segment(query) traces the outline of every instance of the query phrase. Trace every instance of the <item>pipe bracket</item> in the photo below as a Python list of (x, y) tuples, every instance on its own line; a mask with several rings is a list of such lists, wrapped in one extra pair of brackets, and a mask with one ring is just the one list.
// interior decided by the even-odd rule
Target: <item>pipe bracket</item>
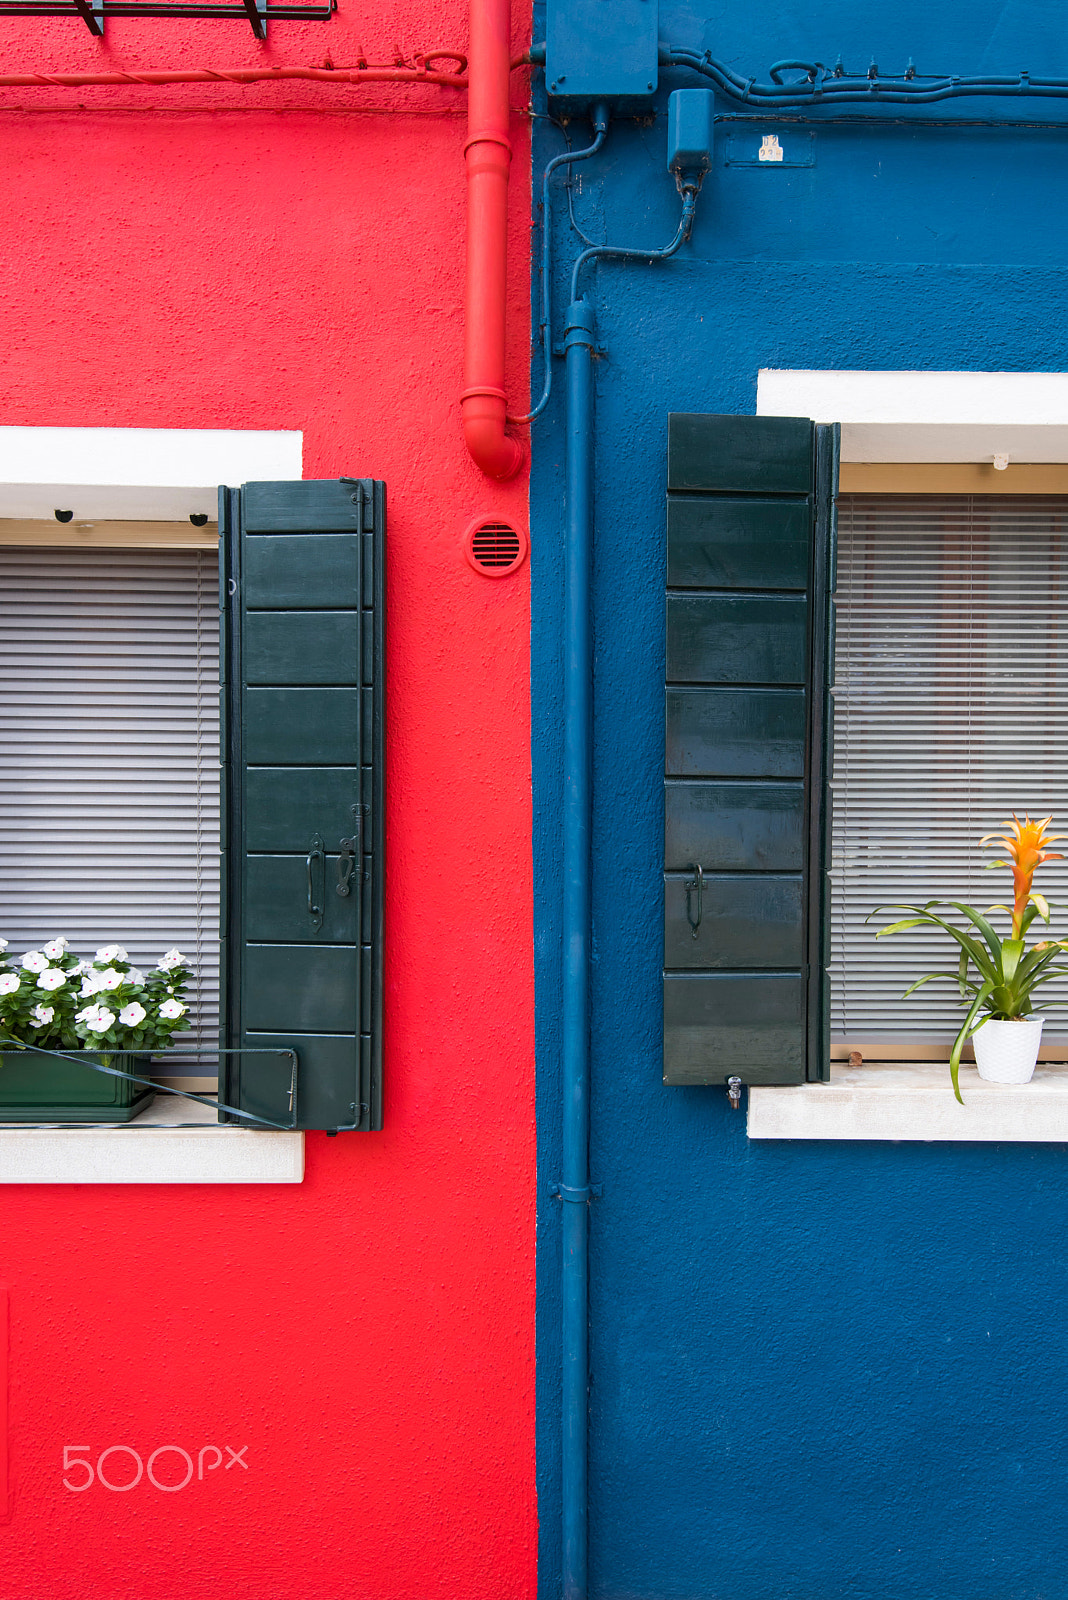
[(602, 1183), (590, 1184), (580, 1188), (572, 1187), (559, 1183), (554, 1183), (550, 1189), (550, 1198), (576, 1204), (586, 1204), (593, 1198), (603, 1198), (604, 1187)]

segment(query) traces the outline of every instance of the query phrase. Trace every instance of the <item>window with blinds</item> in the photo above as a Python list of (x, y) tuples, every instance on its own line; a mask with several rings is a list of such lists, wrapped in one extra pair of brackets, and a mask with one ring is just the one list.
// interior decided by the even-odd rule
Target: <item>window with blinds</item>
[[(877, 942), (866, 915), (882, 903), (954, 897), (982, 908), (1011, 898), (1011, 874), (982, 868), (997, 852), (979, 850), (977, 841), (1013, 812), (1047, 815), (1068, 830), (1068, 501), (1057, 497), (857, 496), (839, 501), (832, 850), (831, 1029), (834, 1055), (858, 1049), (870, 1059), (946, 1056), (962, 1015), (950, 983), (933, 983), (903, 1001), (903, 989), (926, 972), (954, 967), (950, 942), (922, 929)], [(1068, 937), (1068, 861), (1042, 866), (1035, 884), (1052, 900), (1054, 931)], [(1043, 1055), (1068, 1055), (1068, 1007), (1049, 1010)]]
[(177, 1047), (203, 1046), (205, 1063), (171, 1063), (165, 1076), (181, 1077), (215, 1070), (218, 1035), (219, 923), (218, 565), (214, 551), (2, 547), (0, 551), (0, 931), (17, 955), (62, 932), (81, 955), (110, 940), (124, 945), (135, 963), (148, 968), (174, 944), (193, 961), (191, 1032), (176, 1036)]

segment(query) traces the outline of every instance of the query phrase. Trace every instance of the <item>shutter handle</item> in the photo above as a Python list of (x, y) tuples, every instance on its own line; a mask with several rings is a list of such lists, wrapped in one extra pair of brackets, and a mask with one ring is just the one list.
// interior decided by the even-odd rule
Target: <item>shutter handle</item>
[(314, 866), (317, 861), (320, 868), (320, 884), (325, 876), (325, 846), (321, 836), (317, 833), (313, 839), (306, 859), (307, 873), (307, 905), (308, 913), (312, 918), (316, 933), (321, 930), (323, 919), (323, 907), (316, 902), (321, 896), (321, 888), (317, 896), (315, 880)]
[(356, 838), (345, 838), (340, 841), (340, 852), (338, 862), (338, 882), (335, 890), (339, 896), (346, 897), (350, 894), (350, 882), (355, 864)]
[[(703, 869), (700, 864), (696, 864), (693, 869), (695, 874), (694, 879), (685, 883), (687, 920), (691, 929), (691, 936), (693, 940), (697, 939), (702, 919), (703, 875)], [(692, 915), (691, 904), (691, 894), (696, 890), (696, 918)]]

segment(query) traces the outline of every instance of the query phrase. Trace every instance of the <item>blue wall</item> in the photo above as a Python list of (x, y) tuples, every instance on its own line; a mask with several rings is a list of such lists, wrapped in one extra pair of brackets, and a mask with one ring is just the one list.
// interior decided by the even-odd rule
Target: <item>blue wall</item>
[[(1068, 1249), (1068, 1150), (1059, 1145), (749, 1144), (721, 1089), (666, 1090), (660, 1081), (661, 794), (665, 440), (668, 410), (753, 412), (759, 367), (1068, 370), (1068, 213), (1063, 202), (1068, 144), (1062, 131), (902, 127), (890, 119), (870, 129), (819, 127), (813, 168), (715, 166), (702, 192), (692, 245), (664, 267), (603, 265), (584, 280), (599, 314), (596, 591), (596, 763), (592, 1177), (606, 1188), (591, 1210), (591, 1592), (597, 1596), (737, 1600), (1048, 1600), (1068, 1595), (1065, 1272)], [(559, 1595), (559, 1213), (547, 1190), (559, 1173), (559, 961), (563, 440), (559, 386), (552, 410), (535, 426), (532, 495), (534, 785), (539, 1072), (539, 1467), (543, 1596)], [(661, 37), (697, 45), (763, 79), (771, 59), (800, 56), (900, 71), (910, 54), (923, 71), (1068, 73), (1068, 31), (1061, 6), (973, 0), (968, 6), (722, 0), (706, 20), (697, 6), (661, 1)], [(587, 166), (575, 207), (594, 238), (657, 244), (672, 236), (678, 200), (663, 167), (663, 103), (655, 125), (616, 124), (602, 157)], [(945, 115), (1068, 122), (1068, 103), (955, 104)], [(561, 131), (539, 119), (534, 174), (562, 145)], [(556, 193), (557, 259), (574, 252)], [(773, 120), (744, 132), (778, 131), (785, 145), (798, 131)]]

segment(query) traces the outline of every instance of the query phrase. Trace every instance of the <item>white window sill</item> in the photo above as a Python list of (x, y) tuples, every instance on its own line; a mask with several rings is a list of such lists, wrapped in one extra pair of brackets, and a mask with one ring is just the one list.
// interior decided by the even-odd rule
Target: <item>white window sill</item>
[(947, 1063), (873, 1063), (859, 1068), (832, 1066), (831, 1082), (785, 1087), (753, 1087), (748, 1094), (747, 1129), (749, 1139), (798, 1139), (989, 1142), (1068, 1142), (1068, 1063), (1039, 1063), (1031, 1083), (1019, 1086), (997, 1085), (981, 1081), (973, 1064), (961, 1065), (960, 1079), (963, 1107), (954, 1097)]
[(217, 1123), (215, 1112), (199, 1103), (158, 1095), (152, 1105), (131, 1123), (114, 1125), (52, 1126), (0, 1124), (0, 1183), (164, 1184), (169, 1183), (274, 1184), (304, 1181), (304, 1135), (300, 1132), (261, 1131)]

